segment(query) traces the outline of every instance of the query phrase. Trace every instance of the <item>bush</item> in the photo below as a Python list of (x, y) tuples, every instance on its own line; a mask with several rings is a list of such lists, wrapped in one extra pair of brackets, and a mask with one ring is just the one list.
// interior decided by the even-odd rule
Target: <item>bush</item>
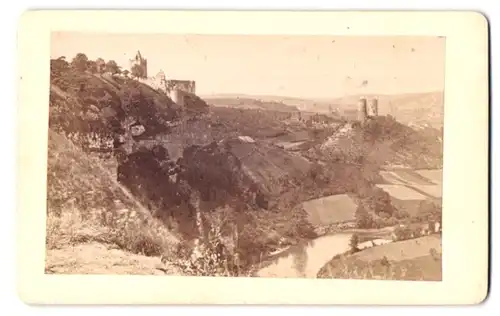
[(367, 212), (362, 205), (363, 204), (360, 204), (357, 209), (355, 214), (356, 220), (356, 227), (359, 228), (372, 228), (375, 226), (375, 222), (372, 215)]
[(355, 233), (355, 234), (352, 235), (350, 241), (350, 245), (351, 251), (355, 252), (359, 250), (358, 245), (359, 247), (359, 235)]
[(396, 239), (399, 241), (410, 239), (412, 238), (413, 230), (409, 227), (399, 227), (395, 229), (394, 234), (396, 235)]

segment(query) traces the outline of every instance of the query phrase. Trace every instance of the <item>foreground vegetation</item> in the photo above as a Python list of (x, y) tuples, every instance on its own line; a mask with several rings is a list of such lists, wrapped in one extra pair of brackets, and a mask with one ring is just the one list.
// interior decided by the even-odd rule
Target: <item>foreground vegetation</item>
[(351, 244), (352, 250), (347, 253), (336, 256), (321, 269), (318, 273), (318, 278), (361, 279), (406, 280), (415, 280), (440, 281), (442, 277), (442, 260), (441, 239), (441, 235), (432, 235), (396, 242), (373, 247), (363, 250), (356, 249), (359, 240), (351, 240)]

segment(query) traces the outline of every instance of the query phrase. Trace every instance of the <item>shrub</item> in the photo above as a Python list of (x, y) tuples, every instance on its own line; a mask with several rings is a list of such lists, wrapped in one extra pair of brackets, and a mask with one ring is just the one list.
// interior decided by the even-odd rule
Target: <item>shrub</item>
[(352, 235), (350, 241), (350, 245), (351, 251), (353, 251), (354, 252), (359, 250), (358, 245), (359, 247), (359, 235), (355, 233), (355, 234)]
[(387, 257), (385, 256), (381, 259), (380, 263), (381, 265), (386, 267), (390, 267), (390, 263)]
[(359, 228), (373, 228), (375, 225), (375, 223), (372, 215), (367, 212), (362, 205), (363, 204), (360, 204), (357, 209), (355, 214), (356, 220), (356, 226)]
[(397, 240), (401, 241), (402, 240), (406, 240), (412, 238), (412, 236), (413, 230), (409, 227), (397, 227), (394, 232), (394, 233), (396, 236)]

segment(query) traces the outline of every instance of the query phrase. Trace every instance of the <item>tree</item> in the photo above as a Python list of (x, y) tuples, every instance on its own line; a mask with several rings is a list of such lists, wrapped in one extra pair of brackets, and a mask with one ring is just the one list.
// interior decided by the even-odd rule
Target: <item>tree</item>
[(351, 236), (350, 241), (350, 245), (351, 251), (355, 252), (359, 251), (359, 247), (358, 249), (359, 243), (359, 235), (355, 233)]
[(367, 201), (366, 201), (368, 209), (372, 210), (376, 215), (382, 212), (386, 213), (390, 216), (392, 215), (394, 210), (392, 206), (391, 200), (389, 194), (381, 189), (376, 188), (367, 198)]
[(397, 227), (394, 232), (398, 241), (406, 240), (411, 238), (412, 236), (413, 231), (412, 230), (410, 227)]
[(425, 200), (420, 203), (418, 211), (417, 218), (420, 221), (435, 221), (440, 219), (440, 213), (441, 213), (437, 205), (434, 203), (430, 201)]
[(87, 70), (88, 70), (92, 73), (94, 74), (98, 72), (98, 70), (96, 62), (91, 60), (88, 60), (87, 63)]
[(131, 73), (133, 77), (138, 78), (143, 78), (144, 76), (144, 72), (142, 68), (138, 65), (133, 65), (131, 69)]
[(65, 56), (62, 56), (56, 59), (51, 59), (50, 64), (50, 68), (51, 74), (52, 76), (57, 75), (64, 71), (65, 71), (69, 68), (69, 64), (66, 60)]
[(97, 58), (95, 64), (96, 62), (97, 72), (103, 74), (104, 73), (106, 66), (106, 62), (101, 58)]
[(373, 218), (364, 207), (360, 204), (357, 209), (355, 214), (356, 220), (356, 226), (359, 228), (371, 228), (375, 225)]
[(130, 73), (131, 72), (126, 69), (122, 71), (122, 74), (127, 77), (128, 77)]
[(120, 69), (116, 62), (113, 60), (109, 60), (106, 64), (106, 71), (111, 73), (114, 74), (120, 73)]
[(82, 53), (78, 53), (73, 59), (71, 63), (73, 68), (74, 68), (80, 71), (85, 71), (87, 68), (88, 57), (84, 54)]

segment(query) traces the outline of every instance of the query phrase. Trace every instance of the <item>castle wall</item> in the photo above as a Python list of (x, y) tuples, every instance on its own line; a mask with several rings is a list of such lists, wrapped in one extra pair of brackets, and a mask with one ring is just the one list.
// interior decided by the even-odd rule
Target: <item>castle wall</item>
[(184, 80), (167, 80), (166, 83), (169, 90), (180, 90), (189, 93), (195, 94), (196, 86), (195, 88), (195, 83), (194, 81)]
[(162, 91), (167, 94), (172, 101), (180, 106), (184, 106), (185, 104), (184, 97), (190, 94), (195, 94), (195, 89), (196, 89), (194, 81), (180, 80), (165, 80), (157, 76), (158, 77), (140, 78), (136, 79), (142, 83), (147, 85), (154, 89)]
[(363, 122), (367, 119), (368, 115), (367, 110), (367, 102), (366, 98), (363, 97), (359, 99), (358, 104), (358, 120), (362, 122)]
[(166, 80), (165, 75), (162, 70), (155, 77), (148, 77), (147, 68), (147, 59), (143, 58), (139, 51), (138, 51), (134, 59), (129, 60), (130, 64), (130, 72), (132, 68), (138, 66), (142, 71), (142, 76), (136, 79), (140, 82), (147, 85), (156, 90), (161, 90), (167, 94), (172, 100), (172, 101), (183, 107), (185, 103), (184, 99), (187, 95), (196, 93), (196, 88), (195, 81), (187, 80)]
[(184, 106), (184, 102), (182, 92), (181, 90), (173, 90), (169, 92), (169, 96), (172, 100), (172, 101), (180, 106)]
[(375, 117), (378, 116), (378, 99), (376, 98), (374, 98), (370, 100), (369, 105), (370, 115)]

